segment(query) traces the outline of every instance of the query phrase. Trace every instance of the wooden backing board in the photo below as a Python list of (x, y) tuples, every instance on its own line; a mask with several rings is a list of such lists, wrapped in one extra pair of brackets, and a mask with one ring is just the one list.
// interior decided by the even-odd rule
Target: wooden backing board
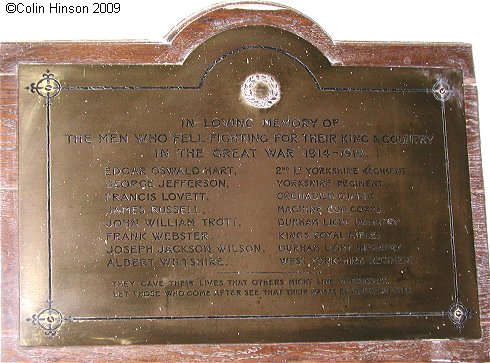
[[(4, 43), (0, 45), (0, 223), (2, 271), (2, 362), (21, 361), (111, 361), (122, 360), (145, 361), (228, 361), (240, 359), (247, 361), (291, 361), (372, 360), (380, 361), (406, 360), (410, 361), (447, 360), (469, 360), (490, 361), (490, 294), (484, 193), (481, 161), (477, 95), (473, 67), (471, 46), (467, 44), (428, 44), (360, 42), (335, 42), (313, 21), (292, 9), (278, 5), (254, 8), (252, 2), (237, 4), (223, 4), (206, 10), (188, 19), (175, 28), (162, 43), (132, 42), (66, 42)], [(22, 63), (125, 64), (180, 64), (203, 41), (220, 32), (248, 25), (268, 25), (282, 28), (300, 36), (321, 50), (334, 66), (451, 67), (463, 70), (474, 229), (482, 330), (482, 340), (466, 340), (380, 341), (294, 344), (184, 345), (97, 347), (33, 348), (20, 348), (19, 343), (19, 315), (18, 210), (18, 156), (17, 141), (18, 101), (17, 66)]]

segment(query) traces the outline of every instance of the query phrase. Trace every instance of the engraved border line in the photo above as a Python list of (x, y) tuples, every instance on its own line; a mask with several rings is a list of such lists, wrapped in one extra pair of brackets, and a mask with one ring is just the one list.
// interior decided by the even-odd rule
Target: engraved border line
[(46, 144), (47, 164), (47, 231), (48, 253), (48, 263), (49, 267), (48, 272), (48, 308), (51, 309), (52, 305), (52, 228), (51, 224), (52, 212), (51, 200), (52, 196), (51, 169), (51, 102), (51, 98), (49, 94), (45, 97), (46, 113), (46, 134), (47, 140)]
[(322, 91), (345, 92), (376, 92), (399, 93), (431, 93), (433, 89), (425, 88), (366, 88), (344, 87), (322, 87), (314, 74), (304, 62), (286, 50), (264, 45), (248, 45), (227, 52), (212, 62), (205, 70), (197, 86), (84, 86), (68, 85), (60, 87), (62, 90), (71, 91), (99, 91), (112, 90), (116, 91), (121, 90), (193, 90), (200, 90), (209, 74), (213, 68), (229, 56), (239, 53), (246, 50), (257, 49), (271, 50), (282, 54), (292, 59), (304, 68), (313, 80), (318, 90)]
[(388, 316), (393, 317), (443, 317), (448, 314), (444, 311), (440, 312), (422, 312), (378, 313), (356, 313), (334, 314), (284, 314), (262, 315), (207, 315), (185, 316), (126, 316), (104, 317), (68, 317), (64, 320), (71, 321), (95, 321), (128, 320), (200, 320), (211, 319), (215, 320), (252, 319), (270, 319), (295, 318), (299, 319), (306, 318), (350, 318), (375, 317), (383, 318)]
[[(292, 59), (303, 67), (312, 79), (318, 91), (343, 92), (375, 92), (398, 93), (432, 93), (434, 89), (422, 88), (366, 88), (344, 87), (323, 87), (308, 66), (298, 58), (285, 50), (265, 45), (250, 45), (231, 50), (215, 60), (206, 68), (197, 86), (82, 86), (70, 85), (60, 86), (59, 90), (71, 91), (140, 90), (146, 91), (159, 90), (200, 90), (212, 69), (227, 57), (246, 50), (255, 49), (262, 49), (276, 51)], [(266, 315), (222, 315), (200, 316), (136, 316), (92, 317), (63, 317), (61, 321), (98, 321), (121, 320), (166, 320), (235, 319), (263, 319), (286, 318), (335, 318), (380, 317), (442, 317), (447, 316), (449, 312), (405, 312), (383, 313), (308, 314), (300, 314), (290, 315), (286, 314)], [(45, 96), (46, 114), (47, 154), (47, 182), (48, 186), (47, 195), (48, 255), (48, 306), (51, 310), (52, 302), (52, 253), (51, 220), (51, 152), (50, 144), (51, 130), (51, 97), (49, 93)], [(455, 241), (452, 200), (449, 167), (447, 124), (444, 99), (441, 99), (441, 116), (443, 125), (446, 178), (450, 224), (452, 259), (453, 274), (456, 304), (459, 304), (459, 291), (457, 275), (456, 250)], [(234, 272), (222, 272), (226, 273), (236, 273)]]
[(451, 252), (452, 256), (453, 274), (453, 282), (454, 286), (455, 302), (459, 304), (459, 291), (458, 280), (456, 256), (455, 235), (454, 226), (454, 217), (452, 201), (450, 166), (448, 145), (447, 128), (447, 124), (445, 108), (445, 99), (440, 99), (441, 107), (441, 115), (443, 127), (444, 141), (445, 160), (446, 178), (447, 194), (448, 200), (448, 206), (450, 229)]

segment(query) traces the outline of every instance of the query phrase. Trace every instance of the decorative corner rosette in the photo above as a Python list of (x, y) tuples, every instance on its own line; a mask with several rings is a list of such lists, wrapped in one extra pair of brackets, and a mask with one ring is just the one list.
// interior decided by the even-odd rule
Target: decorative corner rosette
[(471, 317), (471, 310), (459, 302), (455, 302), (457, 303), (452, 304), (449, 309), (447, 313), (449, 318), (451, 321), (460, 332), (464, 327), (465, 322)]
[(35, 314), (25, 320), (31, 323), (36, 326), (38, 326), (43, 330), (45, 335), (50, 339), (55, 337), (58, 333), (59, 328), (61, 327), (64, 321), (70, 320), (70, 318), (64, 318), (62, 314), (59, 310), (52, 308), (47, 308), (42, 310), (37, 314)]
[(434, 84), (432, 88), (432, 92), (435, 98), (440, 101), (442, 102), (446, 101), (451, 97), (454, 92), (454, 90), (451, 86), (447, 81), (447, 80), (441, 78)]
[(49, 99), (55, 97), (60, 93), (62, 88), (60, 83), (50, 71), (49, 68), (42, 76), (42, 78), (37, 82), (31, 84), (25, 88), (33, 93), (37, 93), (41, 97)]

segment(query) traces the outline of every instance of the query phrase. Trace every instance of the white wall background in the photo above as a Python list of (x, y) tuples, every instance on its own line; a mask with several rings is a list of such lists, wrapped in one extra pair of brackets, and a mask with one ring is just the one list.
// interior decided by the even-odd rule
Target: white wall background
[[(296, 9), (319, 23), (334, 40), (391, 41), (456, 42), (472, 43), (473, 47), (476, 76), (479, 91), (480, 123), (483, 143), (482, 147), (486, 185), (486, 191), (490, 190), (490, 75), (488, 63), (490, 59), (488, 40), (483, 35), (489, 31), (488, 7), (486, 1), (476, 0), (442, 0), (438, 1), (416, 0), (405, 2), (382, 0), (361, 1), (347, 0), (338, 1), (302, 0), (281, 0), (282, 3)], [(129, 0), (117, 0), (121, 5), (121, 11), (117, 14), (96, 15), (8, 14), (5, 9), (8, 2), (22, 2), (26, 5), (35, 4), (49, 6), (49, 0), (25, 1), (0, 0), (0, 41), (55, 40), (142, 40), (161, 41), (171, 28), (188, 16), (215, 3), (215, 0), (177, 0), (173, 1)], [(57, 0), (62, 4), (92, 5), (93, 1), (73, 0)], [(487, 220), (489, 215), (487, 208)]]

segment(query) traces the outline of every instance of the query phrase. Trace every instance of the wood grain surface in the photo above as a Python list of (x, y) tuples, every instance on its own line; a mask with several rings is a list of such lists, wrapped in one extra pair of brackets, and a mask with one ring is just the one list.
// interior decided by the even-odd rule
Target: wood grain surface
[[(137, 361), (220, 362), (238, 360), (246, 362), (279, 361), (351, 361), (360, 360), (383, 361), (426, 361), (433, 360), (456, 361), (490, 361), (490, 297), (487, 238), (478, 114), (477, 91), (474, 76), (471, 46), (466, 44), (436, 44), (335, 42), (316, 23), (293, 10), (276, 4), (274, 7), (253, 9), (251, 1), (246, 7), (230, 4), (216, 6), (188, 19), (175, 28), (162, 43), (134, 42), (66, 42), (4, 43), (0, 45), (0, 225), (2, 272), (2, 362), (30, 361), (34, 362), (73, 361), (88, 362)], [(102, 63), (139, 64), (182, 63), (192, 50), (205, 40), (219, 32), (247, 25), (268, 25), (278, 27), (299, 35), (321, 50), (334, 66), (447, 67), (463, 69), (465, 102), (472, 199), (482, 332), (482, 340), (442, 340), (343, 342), (295, 344), (182, 345), (65, 347), (61, 348), (19, 347), (19, 316), (18, 209), (18, 160), (17, 137), (18, 103), (17, 68), (20, 63), (59, 63), (92, 64)]]

